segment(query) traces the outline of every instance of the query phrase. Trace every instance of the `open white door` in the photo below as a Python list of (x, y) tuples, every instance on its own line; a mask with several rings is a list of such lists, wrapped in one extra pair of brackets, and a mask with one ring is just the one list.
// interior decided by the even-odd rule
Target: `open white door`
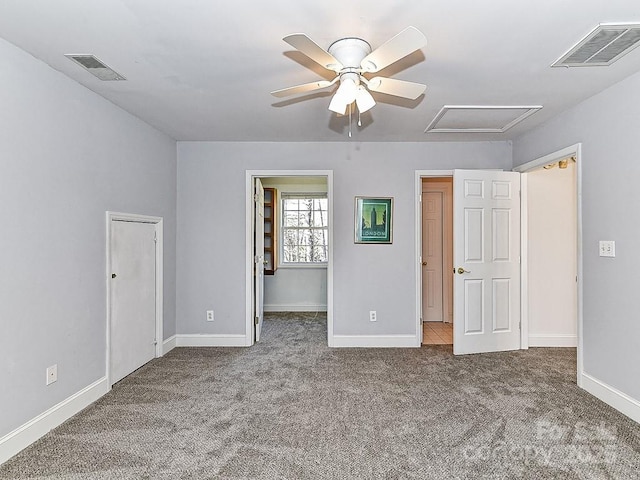
[(255, 322), (255, 341), (259, 342), (263, 320), (264, 304), (264, 268), (265, 264), (264, 260), (264, 188), (259, 178), (255, 178), (255, 194), (254, 198), (255, 202), (255, 225), (254, 229), (255, 235), (255, 246), (254, 257), (255, 267), (254, 271), (255, 279), (255, 299), (254, 303), (255, 312), (254, 316)]
[(520, 347), (520, 174), (515, 172), (471, 170), (454, 170), (454, 355), (462, 354), (514, 350)]

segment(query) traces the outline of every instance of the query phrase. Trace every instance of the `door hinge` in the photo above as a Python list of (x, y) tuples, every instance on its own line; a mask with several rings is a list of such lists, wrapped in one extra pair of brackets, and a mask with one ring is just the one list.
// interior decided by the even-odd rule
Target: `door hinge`
[(253, 197), (254, 202), (258, 202), (258, 194), (254, 194)]
[(258, 325), (259, 323), (259, 318), (257, 315), (254, 320), (255, 321), (255, 325)]
[(157, 234), (158, 233), (154, 232), (154, 243), (157, 243)]

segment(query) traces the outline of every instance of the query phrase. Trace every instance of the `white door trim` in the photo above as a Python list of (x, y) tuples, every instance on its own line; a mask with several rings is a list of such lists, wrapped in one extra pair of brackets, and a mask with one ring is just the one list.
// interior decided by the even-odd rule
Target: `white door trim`
[[(578, 300), (577, 315), (577, 385), (582, 388), (583, 378), (583, 258), (582, 235), (582, 176), (581, 143), (578, 143), (523, 164), (512, 169), (517, 172), (525, 173), (568, 157), (574, 156), (576, 160), (577, 220), (577, 294)], [(522, 291), (522, 337), (528, 347), (528, 296), (526, 295), (528, 279), (528, 269), (526, 244), (523, 244), (522, 250), (521, 279)], [(523, 213), (521, 238), (526, 240), (528, 235), (526, 214), (527, 206), (527, 190), (525, 186), (522, 191), (522, 200), (521, 209)], [(526, 185), (526, 175), (523, 175), (523, 186)]]
[(414, 186), (415, 192), (415, 203), (414, 207), (415, 221), (415, 277), (416, 293), (415, 298), (416, 303), (415, 307), (416, 315), (416, 347), (420, 347), (422, 342), (422, 268), (421, 264), (422, 246), (422, 209), (421, 205), (422, 185), (422, 179), (430, 177), (453, 177), (453, 170), (415, 170), (415, 182)]
[(253, 257), (253, 178), (311, 176), (327, 177), (327, 195), (329, 208), (328, 223), (328, 241), (329, 245), (327, 267), (327, 340), (329, 348), (334, 346), (333, 320), (333, 210), (333, 170), (246, 170), (245, 187), (246, 192), (245, 227), (246, 256), (245, 261), (245, 284), (246, 294), (245, 309), (246, 307), (245, 345), (250, 346), (254, 344), (253, 331)]
[(112, 298), (111, 285), (111, 228), (114, 221), (142, 223), (154, 224), (156, 237), (156, 254), (155, 258), (156, 270), (156, 274), (155, 297), (156, 301), (155, 310), (155, 323), (156, 335), (155, 356), (160, 358), (163, 354), (163, 218), (161, 217), (106, 211), (106, 282), (107, 296), (106, 335), (105, 376), (110, 390), (112, 384), (111, 379), (111, 368), (110, 364), (111, 356), (111, 340), (110, 335), (111, 327), (111, 302)]
[(520, 280), (521, 297), (520, 310), (521, 334), (521, 349), (529, 349), (529, 325), (528, 306), (529, 302), (528, 291), (528, 258), (527, 254), (528, 250), (528, 179), (527, 175), (521, 175), (521, 190), (520, 195), (521, 225), (520, 234), (521, 242), (520, 257), (521, 261)]

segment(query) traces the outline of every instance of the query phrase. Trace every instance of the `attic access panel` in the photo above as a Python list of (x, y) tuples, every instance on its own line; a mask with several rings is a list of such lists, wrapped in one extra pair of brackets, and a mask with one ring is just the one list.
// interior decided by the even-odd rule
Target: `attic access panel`
[(528, 106), (517, 105), (511, 106), (501, 106), (445, 105), (426, 128), (424, 133), (503, 133), (542, 108), (540, 105)]

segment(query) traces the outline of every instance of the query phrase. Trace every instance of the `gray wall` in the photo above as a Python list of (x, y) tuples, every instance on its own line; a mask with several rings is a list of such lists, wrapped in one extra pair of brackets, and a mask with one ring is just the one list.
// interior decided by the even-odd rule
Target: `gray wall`
[[(640, 289), (640, 257), (636, 249), (640, 239), (640, 224), (636, 210), (640, 204), (640, 190), (636, 187), (640, 174), (640, 74), (636, 74), (591, 98), (514, 142), (514, 164), (518, 165), (576, 143), (582, 142), (582, 179), (584, 299), (584, 370), (588, 374), (636, 399), (640, 399), (640, 350), (637, 343), (640, 338), (640, 325), (637, 300)], [(598, 240), (616, 240), (616, 257), (612, 259), (598, 256)]]
[(327, 303), (327, 267), (321, 267), (279, 267), (274, 275), (266, 275), (264, 283), (264, 311), (326, 311)]
[[(0, 219), (2, 227), (0, 245), (0, 437), (105, 375), (106, 329), (105, 210), (162, 216), (165, 220), (164, 328), (166, 337), (175, 333), (175, 217), (176, 153), (174, 141), (15, 47), (0, 39)], [(53, 364), (58, 364), (58, 382), (45, 387), (45, 368)]]
[[(489, 168), (511, 169), (511, 145), (503, 142), (467, 143), (357, 143), (346, 139), (342, 143), (288, 143), (178, 142), (178, 253), (177, 327), (180, 334), (245, 334), (245, 171), (271, 169), (334, 170), (334, 334), (339, 335), (374, 335), (413, 334), (415, 330), (415, 267), (414, 172), (418, 169)], [(357, 245), (353, 244), (354, 200), (355, 195), (395, 196), (394, 240), (392, 245)], [(204, 312), (208, 309), (216, 310), (216, 322), (206, 323)], [(375, 323), (369, 322), (368, 310), (377, 310), (379, 320)]]

